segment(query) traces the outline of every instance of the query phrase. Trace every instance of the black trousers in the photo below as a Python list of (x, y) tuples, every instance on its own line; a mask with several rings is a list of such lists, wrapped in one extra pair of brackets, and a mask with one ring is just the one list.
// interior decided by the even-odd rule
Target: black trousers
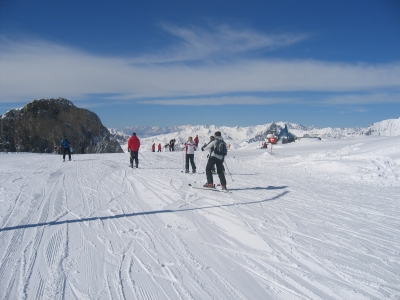
[(188, 171), (189, 167), (189, 160), (192, 168), (192, 170), (196, 170), (196, 167), (194, 161), (194, 154), (186, 154), (186, 162), (185, 167)]
[(226, 180), (225, 176), (223, 172), (224, 168), (223, 167), (223, 161), (217, 158), (212, 156), (208, 161), (206, 168), (207, 183), (212, 184), (213, 182), (212, 168), (216, 165), (217, 171), (217, 173), (219, 177), (221, 185), (226, 185)]
[(138, 161), (139, 163), (138, 156), (138, 151), (132, 151), (131, 149), (130, 154), (130, 163), (132, 167), (133, 165), (133, 161), (135, 161), (135, 166), (138, 167)]
[(66, 153), (68, 153), (69, 159), (70, 161), (71, 159), (71, 152), (69, 146), (68, 148), (64, 148), (63, 155), (63, 160), (65, 160)]

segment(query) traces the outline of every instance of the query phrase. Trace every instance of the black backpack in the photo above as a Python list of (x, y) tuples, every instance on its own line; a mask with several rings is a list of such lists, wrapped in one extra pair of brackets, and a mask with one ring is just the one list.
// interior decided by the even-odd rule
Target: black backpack
[(222, 140), (220, 139), (216, 139), (214, 147), (214, 153), (218, 155), (226, 156), (227, 154), (227, 147), (226, 143)]

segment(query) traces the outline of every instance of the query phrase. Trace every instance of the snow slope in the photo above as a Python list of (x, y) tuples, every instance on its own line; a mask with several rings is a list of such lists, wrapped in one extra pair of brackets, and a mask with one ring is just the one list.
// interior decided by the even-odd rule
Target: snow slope
[[(257, 144), (229, 152), (226, 161), (228, 168), (227, 181), (232, 194), (193, 189), (188, 184), (204, 184), (205, 174), (182, 174), (183, 152), (140, 153), (140, 169), (128, 169), (129, 154), (95, 154), (74, 156), (71, 162), (61, 162), (60, 156), (45, 154), (0, 154), (0, 299), (400, 299), (400, 137), (385, 137), (374, 136), (352, 139), (306, 139), (264, 150), (256, 149)], [(195, 157), (199, 173), (205, 169), (205, 153), (196, 152)]]
[(385, 136), (399, 136), (400, 134), (400, 117), (397, 119), (389, 119), (374, 123), (367, 128), (361, 131), (360, 131), (359, 135), (365, 135), (370, 136), (368, 135)]

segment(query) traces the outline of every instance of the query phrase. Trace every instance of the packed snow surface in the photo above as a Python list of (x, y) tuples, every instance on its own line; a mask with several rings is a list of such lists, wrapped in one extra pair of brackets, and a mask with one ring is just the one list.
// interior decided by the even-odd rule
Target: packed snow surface
[[(129, 154), (75, 155), (72, 161), (63, 163), (60, 156), (45, 154), (0, 154), (0, 299), (400, 299), (400, 137), (381, 137), (375, 136), (350, 139), (302, 139), (291, 144), (274, 145), (272, 149), (257, 149), (258, 143), (230, 152), (226, 158), (226, 175), (231, 194), (190, 188), (188, 184), (201, 185), (206, 182), (205, 173), (206, 153), (199, 151), (195, 153), (198, 174), (183, 174), (183, 152), (140, 152), (139, 170), (128, 168)], [(214, 183), (219, 183), (218, 177), (214, 175)]]

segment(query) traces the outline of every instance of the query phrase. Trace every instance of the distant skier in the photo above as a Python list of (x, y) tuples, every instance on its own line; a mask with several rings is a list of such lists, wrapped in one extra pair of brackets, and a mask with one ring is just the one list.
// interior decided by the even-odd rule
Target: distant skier
[(184, 148), (186, 153), (185, 157), (186, 161), (185, 165), (186, 173), (189, 173), (189, 160), (192, 168), (192, 173), (196, 173), (196, 167), (194, 161), (194, 152), (196, 149), (196, 145), (191, 136), (187, 139), (189, 140), (184, 144)]
[(133, 132), (131, 137), (128, 141), (128, 150), (130, 153), (130, 167), (133, 168), (133, 161), (135, 161), (135, 167), (138, 168), (138, 161), (139, 163), (138, 157), (138, 153), (140, 146), (140, 141), (137, 137), (135, 132)]
[(221, 132), (217, 131), (214, 133), (215, 140), (211, 142), (206, 146), (201, 148), (202, 151), (206, 150), (210, 150), (213, 148), (207, 163), (206, 169), (207, 183), (202, 187), (210, 188), (214, 188), (212, 172), (212, 167), (216, 164), (217, 171), (220, 181), (222, 190), (227, 190), (225, 176), (223, 170), (223, 161), (224, 157), (227, 153), (226, 144), (221, 136)]
[(68, 151), (69, 161), (71, 161), (71, 152), (70, 148), (71, 144), (68, 140), (66, 136), (64, 136), (64, 138), (61, 142), (60, 144), (63, 148), (63, 162), (65, 162), (65, 156)]
[(169, 143), (169, 151), (174, 151), (174, 148), (176, 140), (175, 139), (171, 139)]
[(152, 152), (155, 152), (155, 143), (153, 143), (152, 146)]
[(159, 143), (158, 146), (158, 151), (156, 152), (161, 152), (162, 148), (161, 143)]
[(194, 137), (194, 142), (196, 146), (197, 149), (199, 142), (199, 138), (197, 134), (195, 138)]

